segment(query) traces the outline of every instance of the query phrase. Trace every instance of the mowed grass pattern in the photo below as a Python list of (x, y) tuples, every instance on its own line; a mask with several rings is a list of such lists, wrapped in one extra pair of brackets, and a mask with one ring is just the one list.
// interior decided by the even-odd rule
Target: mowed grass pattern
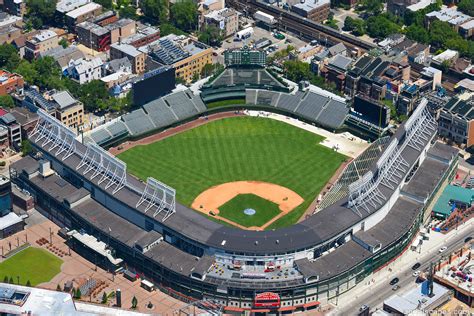
[[(234, 198), (219, 207), (219, 216), (226, 218), (236, 223), (246, 227), (257, 226), (262, 226), (276, 216), (281, 212), (277, 204), (253, 194), (239, 194)], [(257, 212), (253, 215), (248, 215), (243, 212), (248, 208), (254, 209)]]
[(289, 188), (302, 196), (305, 202), (296, 209), (273, 224), (268, 228), (275, 228), (295, 223), (344, 160), (345, 156), (321, 145), (323, 137), (279, 121), (264, 118), (248, 117), (237, 117), (214, 121), (182, 133), (148, 145), (137, 146), (119, 155), (120, 159), (127, 163), (129, 171), (144, 180), (151, 176), (177, 189), (177, 200), (189, 206), (199, 194), (213, 186), (231, 181), (250, 180), (270, 182)]
[(32, 247), (23, 250), (2, 262), (0, 265), (0, 277), (2, 282), (5, 276), (9, 278), (12, 277), (15, 284), (17, 283), (17, 276), (20, 276), (20, 284), (25, 285), (29, 279), (32, 286), (35, 286), (41, 283), (50, 281), (52, 278), (60, 272), (60, 268), (63, 262), (62, 260), (45, 250)]

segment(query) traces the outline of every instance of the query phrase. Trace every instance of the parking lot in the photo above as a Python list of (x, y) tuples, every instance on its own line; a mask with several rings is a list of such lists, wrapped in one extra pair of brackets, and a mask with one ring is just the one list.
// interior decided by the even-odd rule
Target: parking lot
[(307, 43), (291, 34), (281, 32), (286, 37), (280, 40), (274, 37), (272, 30), (267, 30), (260, 27), (254, 26), (253, 29), (253, 34), (248, 38), (242, 41), (234, 41), (234, 37), (230, 37), (224, 40), (221, 47), (216, 50), (217, 56), (214, 56), (214, 62), (224, 63), (224, 59), (223, 55), (224, 51), (228, 49), (241, 48), (246, 45), (251, 47), (256, 42), (262, 39), (267, 38), (272, 42), (271, 45), (276, 45), (276, 50), (271, 53), (270, 52), (270, 56), (277, 51), (285, 49), (289, 44), (297, 48), (303, 47)]

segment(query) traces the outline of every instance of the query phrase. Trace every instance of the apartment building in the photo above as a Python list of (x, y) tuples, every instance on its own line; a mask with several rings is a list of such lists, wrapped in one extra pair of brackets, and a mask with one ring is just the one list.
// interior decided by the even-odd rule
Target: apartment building
[(4, 96), (10, 94), (10, 93), (21, 92), (24, 86), (24, 80), (22, 76), (20, 75), (3, 70), (0, 69), (0, 96)]
[(469, 147), (474, 145), (474, 99), (471, 93), (466, 93), (466, 94), (453, 98), (442, 107), (437, 114), (438, 118), (438, 134), (443, 137), (457, 144)]
[(237, 12), (233, 9), (229, 8), (222, 8), (224, 9), (212, 11), (204, 15), (204, 25), (213, 25), (222, 30), (223, 32), (223, 36), (227, 37), (231, 36), (237, 32), (239, 27), (238, 20), (238, 16)]
[(135, 34), (136, 28), (135, 21), (128, 19), (121, 19), (104, 26), (87, 21), (80, 23), (76, 26), (76, 32), (79, 42), (84, 45), (97, 51), (106, 51), (110, 49), (110, 45), (115, 43), (122, 39)]
[(137, 22), (136, 33), (128, 37), (121, 40), (121, 43), (128, 44), (138, 48), (156, 41), (160, 38), (160, 29), (156, 27), (148, 26)]
[(141, 74), (145, 72), (145, 62), (147, 54), (139, 50), (135, 47), (129, 44), (115, 43), (110, 46), (110, 60), (120, 59), (125, 57), (129, 59), (132, 65), (132, 70), (134, 74)]
[(474, 18), (457, 10), (457, 6), (449, 7), (443, 5), (439, 11), (434, 11), (430, 12), (425, 15), (425, 23), (428, 27), (433, 21), (437, 20), (441, 21), (446, 22), (457, 32), (462, 36), (467, 39), (472, 37), (474, 33)]
[(98, 57), (91, 59), (85, 59), (83, 58), (71, 61), (70, 61), (68, 69), (64, 73), (73, 80), (81, 84), (87, 83), (93, 80), (99, 80), (102, 76), (102, 69), (103, 61)]
[(49, 50), (55, 48), (59, 46), (59, 42), (58, 35), (54, 32), (50, 30), (45, 30), (35, 35), (29, 40), (25, 41), (25, 58), (31, 60), (38, 58), (40, 54)]
[(330, 0), (301, 0), (301, 1), (291, 6), (291, 11), (299, 15), (308, 19), (316, 22), (321, 23), (327, 19), (330, 11)]
[(149, 45), (140, 48), (140, 50), (150, 55), (151, 58), (160, 64), (174, 67), (175, 71), (176, 77), (182, 79), (186, 82), (191, 82), (196, 73), (200, 75), (204, 66), (207, 64), (212, 64), (212, 50), (209, 46), (185, 36), (177, 36), (173, 34), (170, 34)]
[(76, 24), (81, 23), (89, 19), (91, 19), (101, 14), (102, 10), (102, 5), (92, 2), (89, 3), (71, 11), (66, 14), (66, 24), (71, 30), (75, 28)]
[(59, 120), (65, 125), (71, 128), (77, 128), (84, 123), (84, 107), (82, 103), (71, 96), (71, 94), (67, 91), (61, 91), (50, 95), (50, 100), (52, 104), (55, 108), (54, 116)]

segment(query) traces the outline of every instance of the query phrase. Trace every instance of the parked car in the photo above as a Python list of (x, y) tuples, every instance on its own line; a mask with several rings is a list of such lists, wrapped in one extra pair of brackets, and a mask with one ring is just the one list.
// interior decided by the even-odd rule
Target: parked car
[(448, 247), (444, 246), (439, 249), (439, 253), (442, 253), (448, 249), (446, 248)]
[(399, 282), (399, 278), (395, 277), (397, 278), (395, 278), (390, 281), (390, 285), (394, 285), (398, 283)]
[(418, 262), (416, 263), (412, 266), (412, 270), (418, 270), (416, 269), (420, 268), (421, 264)]
[(399, 289), (401, 287), (398, 285), (396, 285), (392, 287), (392, 290), (395, 291)]
[(474, 237), (470, 236), (468, 237), (463, 241), (466, 243), (470, 242), (473, 238)]

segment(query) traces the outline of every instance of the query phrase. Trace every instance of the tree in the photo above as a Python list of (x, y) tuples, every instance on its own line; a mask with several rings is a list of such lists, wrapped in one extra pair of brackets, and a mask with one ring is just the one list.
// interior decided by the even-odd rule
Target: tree
[(462, 40), (462, 39), (458, 33), (452, 29), (449, 23), (436, 20), (431, 23), (429, 31), (431, 45), (437, 48), (441, 48), (445, 47), (446, 42), (451, 39)]
[(301, 81), (302, 80), (311, 80), (313, 75), (310, 70), (310, 65), (307, 63), (297, 60), (292, 60), (284, 62), (283, 67), (285, 71), (287, 78), (292, 81), (297, 82)]
[(399, 25), (390, 20), (386, 15), (379, 15), (377, 16), (372, 16), (368, 18), (366, 22), (368, 35), (374, 38), (385, 38), (392, 34), (399, 33), (401, 29)]
[(171, 8), (171, 20), (174, 26), (180, 29), (188, 32), (196, 29), (197, 24), (198, 20), (198, 15), (197, 6), (195, 2), (191, 0), (181, 0), (174, 4)]
[(12, 277), (10, 275), (9, 282), (10, 284), (14, 284), (14, 281)]
[(345, 20), (343, 29), (346, 31), (349, 31), (353, 33), (353, 34), (357, 36), (361, 36), (365, 34), (365, 24), (363, 20), (361, 19), (354, 19), (348, 16)]
[(89, 111), (96, 111), (104, 108), (105, 101), (109, 98), (109, 94), (106, 86), (104, 82), (100, 80), (92, 80), (91, 82), (81, 85), (79, 95), (79, 100), (84, 104), (85, 108)]
[(362, 6), (366, 13), (367, 13), (374, 16), (379, 14), (382, 12), (383, 8), (383, 2), (380, 0), (362, 0), (361, 2)]
[(31, 283), (30, 280), (27, 280), (26, 285), (27, 287), (31, 287)]
[(12, 108), (15, 107), (14, 101), (12, 97), (10, 95), (6, 95), (4, 96), (0, 96), (0, 107), (8, 108)]
[(79, 299), (83, 296), (82, 295), (80, 288), (77, 288), (77, 289), (74, 294), (74, 298), (77, 299)]
[(0, 68), (5, 68), (10, 71), (13, 71), (17, 67), (20, 62), (20, 58), (18, 53), (16, 49), (13, 45), (9, 44), (3, 44), (1, 45), (0, 46)]
[(219, 28), (214, 25), (208, 25), (203, 28), (199, 34), (198, 39), (199, 41), (211, 46), (220, 46), (222, 42), (223, 38), (222, 32)]
[(418, 42), (423, 43), (429, 43), (430, 39), (430, 37), (428, 31), (423, 27), (413, 24), (406, 28), (406, 36), (411, 39)]
[(136, 12), (136, 8), (130, 5), (122, 8), (120, 8), (119, 13), (120, 17), (123, 18), (127, 18), (134, 19), (134, 20), (138, 19), (138, 16)]
[(56, 8), (56, 1), (48, 0), (26, 0), (26, 6), (28, 9), (27, 16), (29, 20), (30, 18), (34, 28), (41, 28), (46, 25), (52, 21), (54, 21), (54, 17)]
[(9, 283), (8, 276), (5, 276), (3, 280), (3, 283)]
[(68, 41), (64, 38), (61, 38), (58, 43), (64, 48), (67, 48), (69, 45)]
[(31, 144), (29, 140), (27, 139), (23, 140), (22, 139), (21, 146), (22, 155), (25, 156), (31, 153), (33, 149)]
[(165, 0), (142, 0), (144, 1), (140, 1), (140, 6), (144, 15), (148, 18), (152, 20), (157, 24), (166, 21), (166, 20), (168, 13), (168, 9), (167, 4)]
[(23, 59), (16, 69), (16, 72), (21, 75), (22, 75), (26, 83), (33, 84), (36, 82), (38, 74), (37, 73), (34, 67), (34, 65), (29, 62)]
[(458, 5), (458, 9), (462, 12), (468, 15), (473, 16), (474, 14), (474, 0), (461, 0)]
[(106, 304), (108, 300), (107, 294), (105, 292), (104, 290), (101, 302), (102, 304)]
[(93, 1), (101, 5), (106, 9), (112, 9), (113, 7), (113, 1), (111, 0), (95, 0)]
[(133, 296), (132, 300), (131, 304), (132, 302), (132, 309), (136, 309), (138, 304), (138, 301), (136, 297), (134, 296)]
[(200, 74), (198, 72), (194, 72), (191, 80), (192, 80), (193, 83), (198, 81), (200, 78)]

